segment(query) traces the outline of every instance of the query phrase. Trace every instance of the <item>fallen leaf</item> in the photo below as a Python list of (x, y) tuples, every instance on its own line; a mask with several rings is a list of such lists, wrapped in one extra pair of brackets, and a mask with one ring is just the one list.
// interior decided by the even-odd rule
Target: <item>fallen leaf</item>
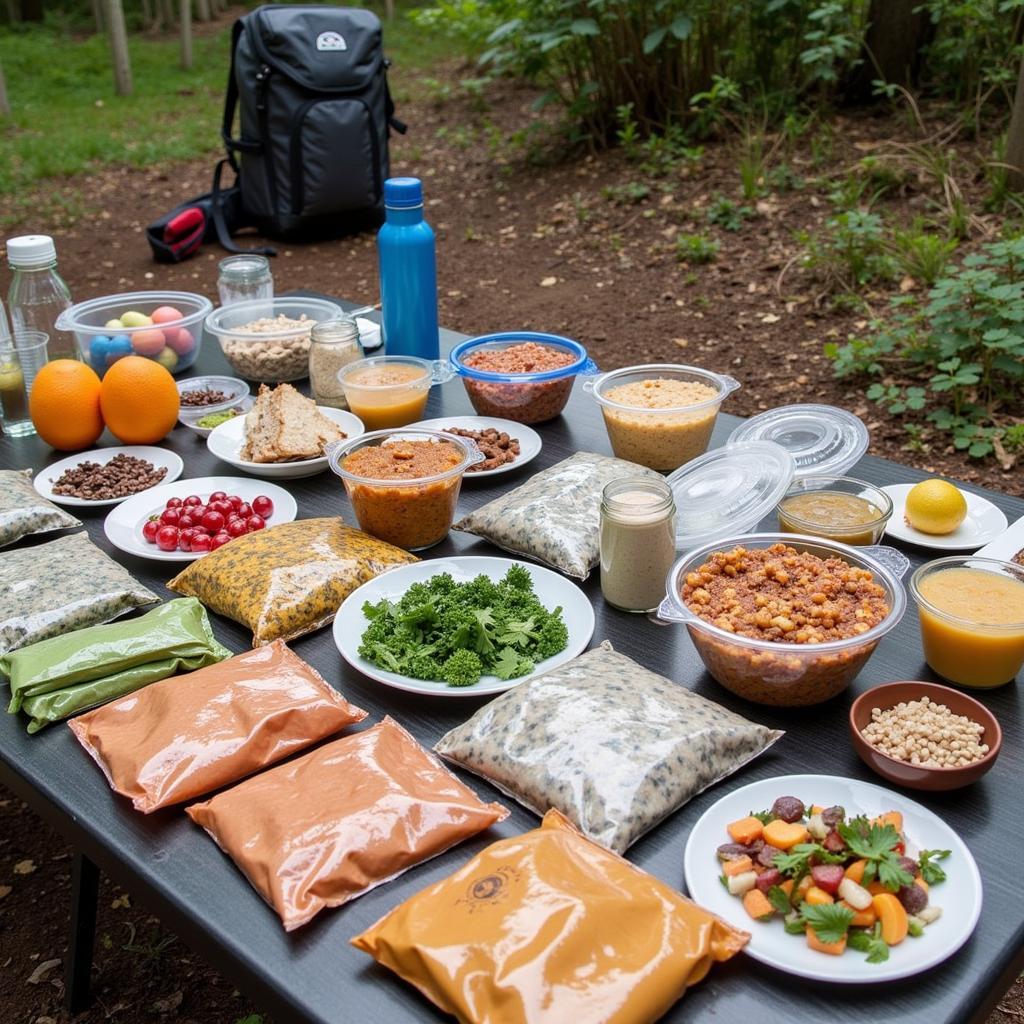
[(767, 313), (760, 317), (761, 322), (765, 324), (773, 324), (779, 322), (781, 318), (777, 315), (772, 313)]
[(673, 341), (678, 347), (683, 348), (687, 348), (689, 343), (688, 339), (679, 337), (680, 338), (674, 338)]
[(48, 973), (61, 964), (61, 959), (51, 959), (40, 963), (26, 980), (28, 984), (37, 985), (44, 981)]
[(901, 279), (899, 287), (900, 292), (904, 294), (914, 290), (917, 286), (917, 282), (911, 277), (908, 274)]
[(557, 284), (557, 277), (553, 276), (549, 276), (544, 278), (543, 278), (539, 285), (542, 287), (549, 287), (553, 286)]
[(11, 893), (12, 889), (10, 886), (0, 885), (0, 899), (4, 898)]
[(176, 991), (169, 996), (155, 1001), (153, 1005), (153, 1010), (158, 1013), (163, 1014), (174, 1012), (178, 1009), (183, 1001), (183, 995), (182, 991)]
[(14, 873), (18, 875), (27, 875), (33, 873), (36, 869), (35, 863), (30, 858), (16, 863), (13, 868)]
[(111, 909), (129, 909), (131, 906), (130, 897), (126, 892), (114, 898), (111, 904)]

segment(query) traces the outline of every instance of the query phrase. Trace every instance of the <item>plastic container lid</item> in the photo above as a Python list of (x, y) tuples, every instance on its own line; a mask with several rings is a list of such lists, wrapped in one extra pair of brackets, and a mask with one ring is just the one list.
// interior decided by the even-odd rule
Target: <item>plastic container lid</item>
[(51, 236), (45, 235), (27, 235), (9, 239), (6, 244), (8, 262), (13, 269), (35, 269), (47, 266), (56, 262), (57, 256), (54, 242)]
[(864, 455), (869, 443), (868, 429), (858, 417), (848, 411), (829, 405), (801, 404), (779, 407), (749, 419), (734, 430), (727, 441), (730, 445), (769, 441), (780, 445), (794, 457), (796, 478), (811, 475), (842, 475)]
[[(590, 359), (584, 346), (575, 340), (552, 334), (527, 331), (493, 333), (467, 339), (455, 346), (449, 356), (451, 367), (456, 375), (473, 380), (507, 384), (527, 384), (549, 382), (579, 375), (591, 375), (598, 372), (596, 364)], [(510, 346), (531, 342), (566, 352), (574, 356), (573, 361), (566, 365), (552, 370), (517, 373), (503, 373), (476, 368), (465, 364), (465, 358), (481, 349), (488, 350), (500, 350)]]
[(413, 177), (394, 177), (386, 180), (384, 184), (384, 202), (386, 207), (397, 209), (409, 209), (423, 206), (423, 192), (421, 179)]
[(674, 495), (677, 513), (676, 539), (679, 550), (688, 551), (721, 538), (747, 532), (773, 510), (790, 485), (794, 475), (794, 459), (784, 448), (770, 441), (759, 441), (715, 449), (689, 462), (668, 476), (667, 481)]

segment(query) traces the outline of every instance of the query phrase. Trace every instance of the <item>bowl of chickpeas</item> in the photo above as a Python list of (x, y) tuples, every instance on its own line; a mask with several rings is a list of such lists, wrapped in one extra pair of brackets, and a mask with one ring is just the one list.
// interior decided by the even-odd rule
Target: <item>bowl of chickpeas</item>
[(984, 704), (953, 688), (924, 681), (899, 681), (876, 686), (862, 693), (852, 704), (849, 713), (849, 726), (853, 745), (864, 763), (887, 780), (909, 788), (936, 792), (961, 788), (975, 782), (991, 769), (1001, 748), (1002, 734), (998, 720)]

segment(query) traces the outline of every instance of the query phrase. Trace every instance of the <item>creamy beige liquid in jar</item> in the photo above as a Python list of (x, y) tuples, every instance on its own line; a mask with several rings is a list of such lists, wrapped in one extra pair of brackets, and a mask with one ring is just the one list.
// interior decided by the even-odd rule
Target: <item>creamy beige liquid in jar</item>
[(671, 490), (666, 482), (644, 478), (625, 478), (608, 483), (602, 494), (600, 540), (601, 589), (605, 600), (616, 609), (639, 613), (654, 611), (664, 598), (667, 577), (675, 559), (675, 506)]

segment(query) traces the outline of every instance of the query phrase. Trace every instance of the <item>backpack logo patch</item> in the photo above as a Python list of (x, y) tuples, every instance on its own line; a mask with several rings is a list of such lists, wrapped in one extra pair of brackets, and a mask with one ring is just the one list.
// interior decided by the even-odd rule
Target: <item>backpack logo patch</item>
[(316, 47), (318, 51), (343, 51), (347, 50), (347, 45), (343, 36), (339, 33), (335, 31), (326, 31), (319, 34), (316, 40)]

